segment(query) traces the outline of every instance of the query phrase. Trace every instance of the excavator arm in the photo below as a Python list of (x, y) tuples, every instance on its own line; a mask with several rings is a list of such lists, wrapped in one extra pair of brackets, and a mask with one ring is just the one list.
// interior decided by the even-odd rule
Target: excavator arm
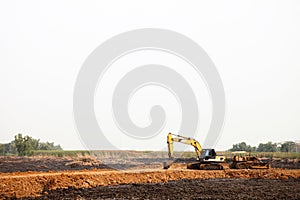
[[(180, 136), (182, 135), (177, 135), (170, 133), (169, 133), (167, 137), (168, 150), (169, 158), (172, 159), (174, 158), (173, 143), (173, 142), (177, 142), (189, 145), (192, 145), (195, 149), (196, 155), (197, 153), (197, 158), (200, 159), (200, 156), (202, 148), (199, 142), (194, 139), (188, 137)], [(176, 137), (173, 137), (174, 136)]]

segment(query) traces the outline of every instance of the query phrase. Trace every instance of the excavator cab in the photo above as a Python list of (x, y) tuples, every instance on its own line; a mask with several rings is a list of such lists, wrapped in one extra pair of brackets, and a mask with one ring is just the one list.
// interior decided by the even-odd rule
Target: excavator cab
[(200, 156), (200, 160), (204, 160), (215, 159), (217, 154), (216, 155), (215, 149), (202, 149), (201, 152)]

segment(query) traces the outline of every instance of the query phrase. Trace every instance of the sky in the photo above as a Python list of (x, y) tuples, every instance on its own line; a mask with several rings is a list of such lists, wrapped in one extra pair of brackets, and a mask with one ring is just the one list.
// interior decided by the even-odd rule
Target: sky
[[(213, 61), (223, 82), (226, 98), (226, 115), (221, 135), (214, 148), (220, 150), (226, 150), (236, 143), (243, 141), (251, 145), (257, 145), (261, 142), (272, 142), (295, 141), (300, 139), (300, 36), (300, 1), (197, 1), (162, 1), (154, 0), (145, 2), (136, 0), (122, 1), (11, 1), (0, 1), (0, 143), (10, 142), (18, 132), (19, 133), (59, 144), (65, 149), (85, 149), (86, 145), (77, 130), (73, 114), (73, 95), (75, 83), (79, 72), (84, 62), (93, 50), (111, 37), (127, 31), (143, 28), (155, 28), (171, 30), (183, 34), (199, 44)], [(180, 107), (174, 95), (157, 86), (148, 86), (136, 92), (129, 103), (129, 111), (132, 121), (141, 127), (149, 124), (149, 112), (151, 105), (160, 104), (164, 105), (167, 115), (166, 125), (155, 141), (138, 141), (122, 139), (107, 134), (119, 149), (150, 149), (154, 150), (165, 148), (165, 137), (169, 130), (175, 133), (180, 124)], [(122, 66), (127, 66), (127, 70), (131, 67), (143, 64), (156, 63), (166, 63), (178, 70), (186, 64), (176, 58), (161, 52), (145, 52), (134, 53), (121, 59), (110, 68), (95, 92), (95, 112), (98, 122), (105, 125), (104, 132), (118, 132), (117, 128), (111, 118), (110, 111), (102, 111), (109, 104), (113, 80), (122, 79), (122, 71), (118, 70)], [(187, 65), (181, 72), (188, 80), (196, 95), (199, 105), (201, 123), (195, 138), (203, 141), (211, 120), (211, 102), (203, 80), (192, 73)], [(103, 99), (103, 91), (106, 95), (107, 99)]]

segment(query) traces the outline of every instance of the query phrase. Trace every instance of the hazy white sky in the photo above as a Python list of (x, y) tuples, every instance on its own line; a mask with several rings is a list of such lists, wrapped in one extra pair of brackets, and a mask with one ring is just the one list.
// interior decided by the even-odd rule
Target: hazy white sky
[[(73, 115), (73, 90), (77, 75), (84, 61), (91, 52), (104, 41), (117, 34), (134, 29), (143, 28), (160, 28), (169, 29), (184, 34), (199, 44), (208, 54), (214, 62), (222, 78), (225, 89), (227, 104), (225, 126), (216, 148), (222, 150), (230, 148), (233, 143), (244, 141), (252, 145), (258, 145), (258, 142), (296, 140), (300, 140), (300, 36), (300, 5), (299, 1), (200, 1), (129, 1), (69, 1), (0, 1), (0, 143), (12, 141), (14, 135), (20, 132), (45, 141), (53, 141), (62, 145), (64, 149), (80, 149), (84, 148), (76, 131)], [(141, 113), (132, 110), (132, 119), (136, 121), (144, 110), (137, 108)], [(168, 126), (175, 130), (181, 120), (175, 119)], [(206, 131), (210, 121), (205, 121), (206, 117), (202, 116), (204, 123), (200, 129)], [(199, 109), (210, 106), (209, 101), (202, 101)], [(143, 100), (143, 91), (137, 95), (136, 102)], [(167, 93), (161, 101), (168, 104), (169, 95)], [(176, 101), (170, 100), (170, 104), (175, 105)], [(203, 91), (203, 99), (207, 98)], [(173, 112), (180, 112), (174, 108)], [(141, 123), (146, 123), (142, 118)], [(202, 96), (200, 91), (198, 98)], [(151, 149), (150, 145), (145, 148)]]

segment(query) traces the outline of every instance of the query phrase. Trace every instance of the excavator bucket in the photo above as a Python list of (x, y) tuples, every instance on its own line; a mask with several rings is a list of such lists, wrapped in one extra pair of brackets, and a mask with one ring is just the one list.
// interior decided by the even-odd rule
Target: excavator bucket
[(173, 162), (172, 160), (168, 160), (168, 161), (163, 162), (163, 169), (169, 169)]

